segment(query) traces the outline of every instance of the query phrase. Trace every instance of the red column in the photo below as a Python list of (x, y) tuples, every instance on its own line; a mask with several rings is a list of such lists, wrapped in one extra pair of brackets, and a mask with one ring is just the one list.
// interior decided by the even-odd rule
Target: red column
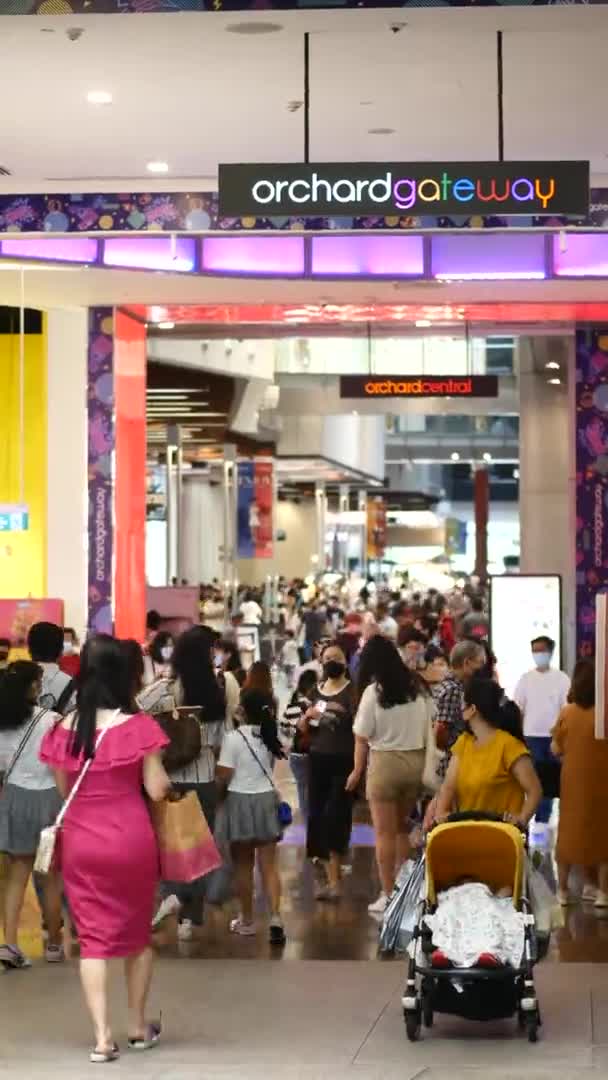
[(146, 486), (146, 330), (144, 325), (116, 309), (114, 323), (115, 456), (114, 534), (115, 538), (114, 611), (115, 634), (121, 638), (132, 638), (143, 642), (145, 634), (146, 598), (145, 557)]
[(474, 501), (476, 536), (476, 549), (475, 572), (484, 583), (487, 577), (488, 553), (489, 490), (489, 478), (487, 469), (483, 467), (475, 468), (474, 481)]

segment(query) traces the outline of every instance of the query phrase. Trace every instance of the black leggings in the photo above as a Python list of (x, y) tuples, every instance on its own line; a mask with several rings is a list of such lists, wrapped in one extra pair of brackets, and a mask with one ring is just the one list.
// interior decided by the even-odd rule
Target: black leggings
[(309, 800), (309, 811), (307, 837), (307, 854), (309, 858), (329, 859), (331, 852), (343, 856), (348, 852), (352, 826), (353, 796), (345, 790), (346, 782), (353, 768), (353, 762), (351, 756), (326, 754), (311, 752), (310, 757)]

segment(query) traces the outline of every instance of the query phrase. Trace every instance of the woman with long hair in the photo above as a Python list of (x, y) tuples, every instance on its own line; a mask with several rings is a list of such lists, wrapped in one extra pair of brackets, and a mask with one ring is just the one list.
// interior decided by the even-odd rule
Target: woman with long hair
[(409, 854), (408, 821), (421, 792), (425, 758), (425, 748), (431, 729), (435, 711), (433, 701), (421, 678), (404, 664), (395, 645), (381, 635), (369, 640), (363, 651), (359, 672), (360, 701), (354, 725), (355, 743), (355, 765), (347, 783), (348, 790), (355, 791), (364, 773), (369, 758), (367, 777), (367, 795), (376, 836), (376, 857), (381, 886), (380, 896), (369, 908), (371, 914), (382, 913), (393, 890), (397, 871)]
[[(211, 629), (201, 626), (193, 626), (177, 639), (172, 657), (170, 677), (143, 690), (138, 699), (141, 708), (154, 716), (186, 705), (200, 709), (202, 737), (202, 747), (199, 757), (184, 768), (170, 774), (173, 788), (182, 793), (195, 790), (211, 831), (214, 827), (217, 802), (217, 790), (215, 782), (216, 761), (227, 726), (227, 707), (224, 689), (220, 686), (214, 669), (212, 651), (216, 636)], [(202, 925), (205, 883), (202, 879), (190, 884), (163, 882), (160, 889), (162, 902), (154, 918), (154, 927), (158, 926), (167, 916), (177, 914), (179, 918), (178, 933), (181, 940), (190, 940), (193, 936), (193, 929)]]
[(227, 791), (226, 802), (227, 827), (234, 863), (236, 888), (240, 904), (240, 915), (230, 923), (231, 931), (240, 936), (253, 936), (256, 932), (253, 914), (254, 867), (257, 856), (270, 912), (270, 943), (276, 945), (284, 945), (285, 935), (281, 914), (281, 884), (276, 862), (276, 848), (281, 832), (278, 816), (278, 800), (272, 777), (275, 760), (285, 756), (279, 741), (273, 697), (258, 689), (245, 689), (240, 697), (243, 721), (237, 730), (225, 734), (217, 769), (218, 786)]
[(608, 741), (595, 738), (595, 670), (592, 661), (582, 660), (576, 663), (568, 703), (562, 711), (552, 734), (552, 750), (562, 761), (560, 792), (560, 811), (556, 854), (558, 865), (560, 902), (565, 905), (574, 902), (568, 886), (572, 865), (583, 866), (586, 883), (582, 898), (603, 909), (608, 908), (608, 840), (606, 831), (601, 825), (608, 815)]
[[(21, 660), (13, 663), (0, 673), (0, 774), (4, 774), (4, 780), (0, 787), (0, 852), (8, 857), (8, 870), (3, 901), (4, 945), (0, 946), (0, 963), (7, 968), (27, 968), (32, 964), (18, 946), (18, 928), (27, 885), (32, 871), (41, 831), (53, 823), (62, 803), (52, 771), (38, 759), (43, 736), (61, 719), (58, 715), (37, 706), (42, 684), (42, 669), (33, 662)], [(64, 959), (61, 931), (61, 886), (56, 873), (46, 876), (42, 903), (48, 934), (45, 956), (48, 962), (58, 962)]]
[(243, 686), (243, 690), (255, 690), (273, 697), (274, 693), (271, 670), (268, 664), (262, 661), (255, 661), (251, 666), (247, 672)]
[(135, 1050), (152, 1048), (160, 1039), (160, 1025), (148, 1022), (145, 1013), (153, 966), (150, 931), (158, 874), (158, 849), (144, 795), (156, 802), (165, 798), (171, 785), (162, 764), (161, 753), (168, 740), (151, 716), (133, 712), (133, 671), (124, 644), (109, 636), (100, 635), (89, 640), (83, 651), (76, 710), (44, 736), (40, 753), (41, 760), (53, 769), (58, 787), (64, 798), (71, 791), (86, 763), (88, 770), (64, 818), (61, 834), (61, 868), (70, 909), (80, 940), (81, 980), (94, 1027), (95, 1043), (89, 1059), (95, 1063), (114, 1061), (120, 1054), (113, 1038), (108, 1015), (107, 960), (124, 958), (129, 1010), (128, 1045)]
[(300, 728), (310, 741), (309, 808), (307, 835), (307, 857), (315, 862), (320, 878), (315, 898), (322, 901), (337, 902), (341, 897), (342, 863), (348, 852), (352, 827), (352, 795), (347, 788), (347, 781), (352, 772), (354, 756), (353, 720), (355, 709), (355, 693), (347, 672), (345, 654), (339, 646), (332, 644), (326, 646), (322, 654), (323, 675), (312, 704), (300, 722)]
[(496, 814), (523, 828), (527, 827), (541, 799), (542, 790), (524, 739), (522, 716), (517, 705), (506, 698), (501, 688), (491, 679), (474, 676), (465, 684), (463, 718), (467, 727), (451, 748), (451, 758), (445, 780), (438, 797), (435, 812), (436, 820), (442, 820), (454, 810), (486, 812)]

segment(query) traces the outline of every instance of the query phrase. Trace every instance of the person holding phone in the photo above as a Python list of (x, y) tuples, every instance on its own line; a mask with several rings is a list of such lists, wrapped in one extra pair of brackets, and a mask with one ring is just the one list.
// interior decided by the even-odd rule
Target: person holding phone
[(316, 863), (320, 876), (316, 897), (320, 901), (337, 902), (341, 896), (341, 866), (350, 844), (353, 796), (345, 789), (354, 764), (354, 746), (353, 723), (356, 706), (354, 689), (348, 677), (345, 654), (338, 645), (330, 644), (322, 652), (323, 677), (317, 692), (316, 700), (303, 716), (299, 727), (310, 736), (310, 770), (309, 811), (307, 833), (307, 856)]

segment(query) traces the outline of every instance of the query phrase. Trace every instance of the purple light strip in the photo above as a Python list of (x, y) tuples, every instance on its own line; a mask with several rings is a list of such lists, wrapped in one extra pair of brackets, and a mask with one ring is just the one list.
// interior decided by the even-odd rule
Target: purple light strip
[(192, 272), (196, 266), (196, 242), (194, 238), (178, 236), (161, 236), (157, 237), (116, 237), (104, 239), (103, 264), (109, 267), (122, 267), (130, 269), (163, 270), (184, 273)]
[(0, 241), (0, 250), (3, 256), (50, 261), (83, 263), (88, 264), (96, 261), (98, 250), (98, 239), (87, 237), (72, 237), (68, 238), (48, 237), (37, 237), (35, 238), (6, 238)]
[(563, 233), (552, 237), (554, 272), (557, 277), (608, 277), (608, 235), (604, 233)]
[(303, 236), (257, 236), (207, 237), (202, 240), (202, 268), (204, 272), (214, 274), (302, 276), (305, 271), (305, 244)]
[(424, 274), (424, 246), (423, 237), (418, 235), (334, 235), (312, 237), (312, 274), (322, 276), (363, 276), (418, 277)]

